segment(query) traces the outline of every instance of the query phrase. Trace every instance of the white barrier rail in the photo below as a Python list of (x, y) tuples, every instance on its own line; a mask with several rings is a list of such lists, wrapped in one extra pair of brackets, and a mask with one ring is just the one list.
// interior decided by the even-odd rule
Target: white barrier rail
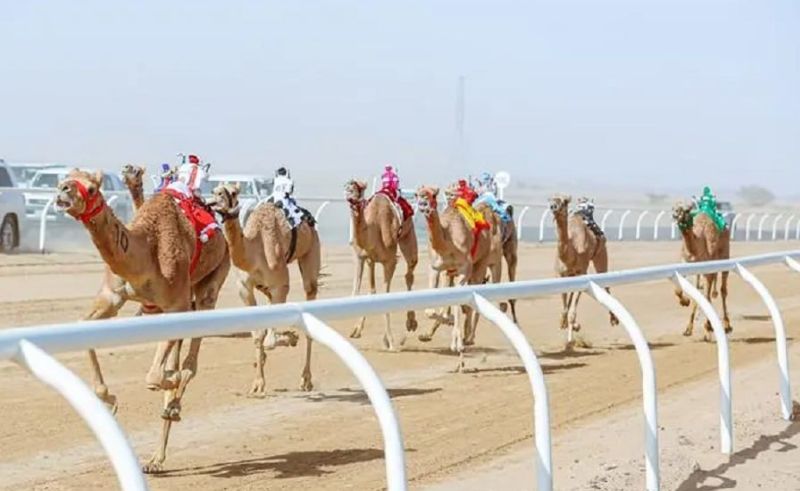
[[(230, 334), (265, 328), (294, 325), (305, 329), (312, 338), (334, 350), (345, 362), (363, 385), (376, 411), (384, 438), (388, 488), (393, 491), (406, 489), (404, 456), (400, 429), (390, 401), (380, 379), (360, 353), (324, 321), (447, 305), (472, 304), (503, 331), (522, 358), (534, 393), (534, 418), (537, 455), (537, 472), (540, 489), (550, 490), (552, 486), (552, 458), (550, 454), (549, 416), (544, 378), (535, 356), (518, 327), (488, 302), (578, 291), (587, 292), (617, 315), (634, 343), (642, 367), (646, 441), (645, 455), (648, 489), (658, 489), (659, 478), (655, 381), (649, 349), (633, 317), (603, 288), (617, 285), (659, 280), (677, 281), (687, 294), (695, 298), (712, 324), (717, 341), (721, 395), (721, 450), (730, 453), (733, 447), (729, 361), (724, 331), (715, 310), (683, 276), (730, 271), (738, 273), (760, 293), (773, 319), (778, 359), (782, 416), (787, 417), (791, 394), (785, 331), (777, 306), (765, 288), (745, 267), (783, 263), (800, 272), (800, 251), (789, 251), (720, 261), (659, 266), (575, 277), (395, 293), (268, 306), (173, 314), (12, 329), (0, 332), (0, 359), (20, 359), (23, 350), (33, 345), (52, 353), (99, 348), (183, 338)], [(107, 441), (116, 440), (109, 452), (122, 480), (122, 468), (130, 468), (130, 462), (120, 467), (116, 463), (132, 454), (117, 425)], [(105, 407), (75, 406), (89, 424)], [(28, 359), (27, 363), (45, 383), (53, 379), (36, 368), (45, 362)], [(53, 369), (67, 371), (51, 358), (44, 357)]]

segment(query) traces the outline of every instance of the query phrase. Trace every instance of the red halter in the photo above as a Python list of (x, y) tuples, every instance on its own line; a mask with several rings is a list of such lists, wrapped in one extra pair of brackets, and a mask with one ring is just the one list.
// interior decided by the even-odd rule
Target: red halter
[(79, 180), (73, 180), (74, 183), (85, 204), (85, 208), (84, 212), (76, 217), (85, 224), (98, 215), (105, 207), (105, 202), (101, 199), (98, 205), (98, 200), (101, 196), (99, 192), (97, 192), (91, 197), (86, 187)]

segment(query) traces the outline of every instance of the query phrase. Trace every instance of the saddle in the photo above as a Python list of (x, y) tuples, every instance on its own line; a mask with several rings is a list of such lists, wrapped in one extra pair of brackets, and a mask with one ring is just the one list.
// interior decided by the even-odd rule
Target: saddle
[(391, 203), (395, 206), (396, 213), (401, 222), (404, 222), (413, 216), (414, 212), (413, 208), (407, 200), (401, 196), (394, 190), (384, 188), (375, 193), (383, 195), (388, 198)]
[(468, 201), (460, 197), (455, 199), (453, 206), (461, 215), (465, 220), (467, 224), (470, 228), (473, 234), (473, 243), (470, 253), (473, 258), (475, 257), (477, 251), (478, 241), (478, 237), (483, 230), (489, 230), (491, 227), (490, 223), (486, 221), (482, 213), (476, 211)]
[(604, 237), (604, 233), (601, 228), (594, 219), (594, 204), (590, 201), (579, 201), (577, 208), (573, 213), (581, 218), (586, 225), (595, 236), (599, 238)]
[(216, 232), (220, 227), (215, 218), (213, 211), (204, 203), (194, 197), (188, 197), (178, 191), (168, 188), (166, 188), (161, 191), (174, 199), (181, 210), (189, 220), (195, 230), (196, 238), (196, 246), (190, 264), (190, 274), (194, 272), (198, 264), (203, 244), (213, 237)]
[(484, 203), (488, 205), (492, 210), (502, 221), (507, 223), (511, 221), (511, 217), (508, 211), (506, 203), (499, 200), (491, 192), (486, 192), (481, 195), (475, 200), (474, 205)]

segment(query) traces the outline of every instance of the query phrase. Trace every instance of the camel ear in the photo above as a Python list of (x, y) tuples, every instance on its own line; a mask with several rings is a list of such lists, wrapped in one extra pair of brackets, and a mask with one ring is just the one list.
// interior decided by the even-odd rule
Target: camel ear
[(367, 186), (366, 182), (364, 181), (357, 181), (359, 180), (355, 181), (357, 186), (360, 190), (365, 190)]
[(103, 180), (104, 174), (102, 171), (98, 170), (91, 177), (91, 179), (97, 186), (99, 188)]
[(437, 187), (432, 187), (431, 190), (431, 195), (435, 197), (439, 195), (440, 189)]
[(237, 182), (232, 185), (232, 190), (235, 195), (238, 195), (240, 192), (241, 188), (240, 183)]
[(135, 173), (137, 176), (141, 176), (144, 175), (145, 171), (145, 168), (142, 166), (136, 166), (135, 169)]

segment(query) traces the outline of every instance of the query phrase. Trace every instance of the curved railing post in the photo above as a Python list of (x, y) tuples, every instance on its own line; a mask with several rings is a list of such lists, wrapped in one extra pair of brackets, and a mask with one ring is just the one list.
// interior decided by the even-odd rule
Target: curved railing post
[(549, 213), (550, 215), (550, 210), (549, 208), (545, 208), (545, 209), (541, 216), (539, 224), (539, 242), (543, 242), (544, 238), (544, 232), (545, 220)]
[(405, 491), (407, 488), (403, 440), (398, 420), (389, 396), (379, 377), (366, 359), (354, 346), (349, 343), (336, 331), (316, 317), (307, 313), (302, 313), (301, 318), (302, 325), (308, 334), (316, 341), (334, 351), (347, 366), (363, 387), (376, 413), (384, 441), (385, 462), (387, 477), (387, 487), (389, 491)]
[(517, 239), (520, 240), (522, 239), (522, 233), (523, 235), (522, 229), (523, 219), (526, 213), (529, 211), (530, 207), (528, 206), (524, 206), (519, 215), (517, 223)]
[(736, 264), (736, 271), (742, 279), (753, 287), (762, 299), (766, 306), (772, 318), (775, 335), (778, 364), (780, 374), (779, 385), (779, 390), (781, 402), (781, 409), (782, 415), (785, 420), (790, 420), (792, 415), (791, 384), (789, 370), (788, 352), (785, 328), (780, 311), (773, 297), (763, 283), (748, 270), (740, 264)]
[(116, 473), (120, 488), (126, 491), (136, 491), (148, 489), (137, 458), (124, 433), (104, 404), (82, 380), (35, 344), (22, 340), (19, 344), (19, 350), (15, 358), (16, 362), (27, 369), (41, 381), (52, 388), (67, 400), (96, 436), (109, 458)]
[(749, 241), (750, 239), (751, 221), (755, 218), (756, 214), (755, 213), (751, 213), (746, 221), (745, 228), (746, 228), (745, 233), (745, 241)]
[(732, 221), (730, 229), (731, 229), (731, 240), (735, 240), (737, 223), (743, 214), (741, 213), (737, 213), (734, 217)]
[(654, 222), (653, 240), (656, 241), (658, 240), (659, 232), (659, 226), (661, 218), (665, 215), (666, 211), (665, 210), (661, 210), (656, 216)]
[(604, 233), (606, 230), (606, 222), (609, 217), (614, 211), (613, 209), (609, 209), (608, 211), (607, 209), (603, 215), (600, 226), (601, 229)]
[(504, 313), (481, 295), (473, 294), (473, 302), (477, 310), (491, 322), (497, 326), (510, 342), (521, 359), (526, 370), (533, 394), (534, 402), (534, 434), (537, 453), (536, 458), (537, 480), (539, 490), (550, 491), (553, 483), (549, 407), (548, 396), (543, 372), (534, 351), (519, 327)]
[(796, 226), (796, 230), (795, 239), (800, 239), (800, 221), (799, 219)]
[(330, 204), (330, 201), (325, 200), (327, 201), (322, 202), (316, 211), (314, 215), (315, 222), (319, 223), (321, 214), (326, 207)]
[(765, 213), (761, 218), (758, 223), (758, 228), (757, 239), (760, 240), (762, 239), (763, 225), (766, 220), (769, 216), (769, 213)]
[(776, 240), (777, 236), (777, 224), (782, 217), (784, 217), (782, 213), (778, 214), (778, 215), (773, 222), (772, 227), (772, 241)]
[(645, 446), (646, 490), (651, 491), (658, 490), (660, 485), (659, 455), (657, 401), (657, 390), (654, 366), (649, 346), (641, 330), (633, 317), (622, 304), (603, 288), (591, 281), (588, 288), (591, 296), (613, 313), (620, 321), (634, 345), (640, 365), (642, 378), (643, 404), (645, 423)]
[(793, 214), (788, 217), (784, 227), (784, 240), (788, 241), (789, 239), (790, 227), (791, 222), (795, 219), (796, 215)]
[(627, 217), (631, 212), (631, 210), (626, 210), (622, 215), (620, 219), (619, 225), (618, 238), (620, 241), (623, 239), (624, 229), (624, 224), (625, 220)]
[(671, 221), (671, 227), (670, 236), (673, 240), (676, 238), (676, 234), (677, 230), (676, 224), (673, 219), (673, 221)]
[(53, 205), (55, 201), (56, 196), (55, 195), (49, 199), (42, 210), (42, 214), (40, 218), (39, 241), (39, 249), (41, 253), (45, 252), (46, 225), (47, 221), (47, 215), (50, 209)]
[(635, 236), (635, 240), (640, 240), (641, 234), (641, 224), (644, 217), (649, 214), (649, 210), (646, 210), (642, 211), (637, 219), (636, 226)]
[(675, 273), (674, 280), (682, 290), (696, 302), (711, 324), (717, 347), (718, 363), (718, 371), (720, 383), (720, 417), (721, 451), (726, 454), (731, 454), (733, 445), (732, 401), (729, 353), (726, 335), (718, 315), (711, 304), (702, 293), (681, 274)]

